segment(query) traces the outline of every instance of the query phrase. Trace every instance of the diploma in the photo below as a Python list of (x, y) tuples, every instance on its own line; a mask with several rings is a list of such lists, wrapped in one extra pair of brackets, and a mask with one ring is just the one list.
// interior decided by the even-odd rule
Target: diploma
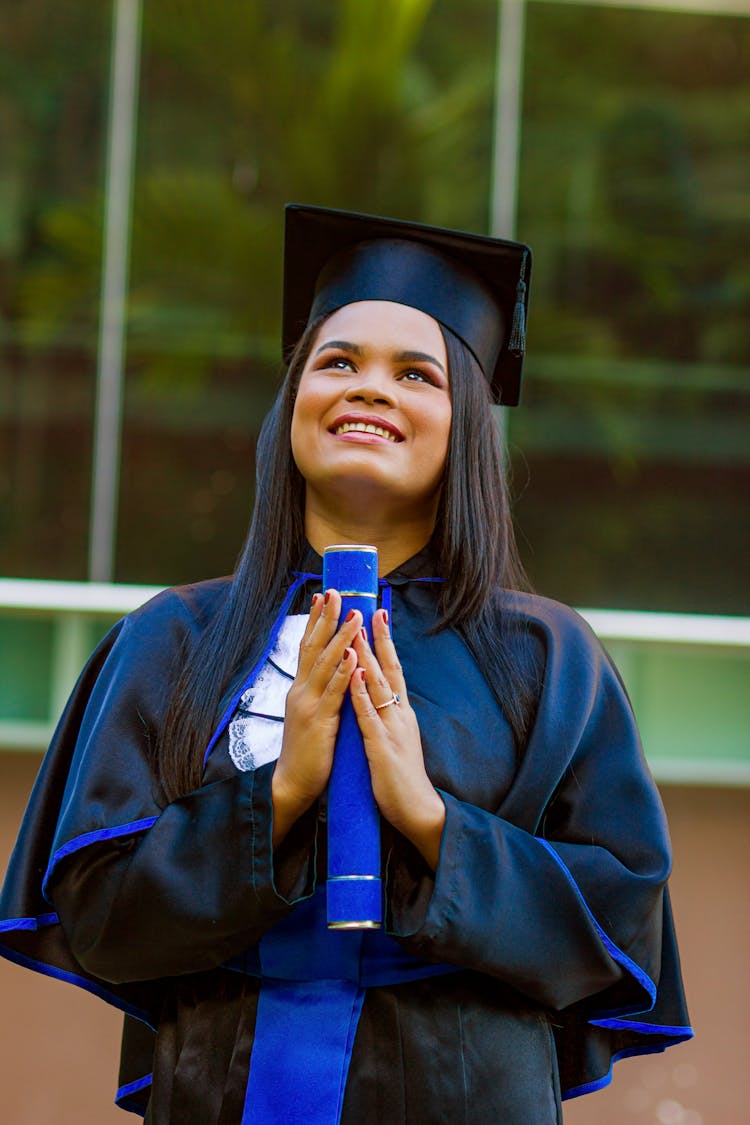
[[(328, 789), (328, 841), (327, 926), (333, 929), (378, 929), (382, 922), (382, 902), (379, 812), (374, 798), (364, 746), (350, 696), (347, 691), (341, 710), (332, 771)], [(361, 611), (369, 636), (372, 616), (377, 607), (378, 585), (378, 557), (376, 547), (361, 545), (335, 545), (325, 548), (323, 558), (323, 590), (334, 588), (341, 594), (341, 621), (352, 608)]]

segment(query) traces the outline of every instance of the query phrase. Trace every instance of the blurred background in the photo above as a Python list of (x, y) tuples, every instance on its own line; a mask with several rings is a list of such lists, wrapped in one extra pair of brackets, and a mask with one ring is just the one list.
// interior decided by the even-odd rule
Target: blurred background
[[(0, 743), (0, 869), (7, 858), (50, 728), (86, 654), (111, 622), (157, 587), (231, 572), (252, 505), (254, 440), (278, 385), (283, 203), (297, 201), (385, 214), (527, 240), (536, 254), (522, 408), (503, 412), (522, 553), (535, 588), (585, 610), (624, 672), (671, 822), (675, 846), (674, 899), (697, 1040), (670, 1053), (618, 1064), (612, 1087), (566, 1106), (566, 1122), (741, 1125), (750, 1101), (747, 1030), (750, 824), (750, 0), (74, 0), (0, 0), (0, 575)], [(3, 1116), (8, 1125), (113, 1123), (119, 1017), (94, 999), (1, 962)]]

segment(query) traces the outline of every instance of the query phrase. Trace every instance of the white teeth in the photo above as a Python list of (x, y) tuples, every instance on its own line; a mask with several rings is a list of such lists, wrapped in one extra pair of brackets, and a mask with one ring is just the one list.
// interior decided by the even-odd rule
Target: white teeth
[(336, 428), (335, 432), (337, 435), (346, 433), (351, 431), (369, 433), (386, 439), (392, 442), (396, 442), (398, 440), (395, 434), (381, 427), (370, 423), (358, 422), (353, 423), (345, 422)]

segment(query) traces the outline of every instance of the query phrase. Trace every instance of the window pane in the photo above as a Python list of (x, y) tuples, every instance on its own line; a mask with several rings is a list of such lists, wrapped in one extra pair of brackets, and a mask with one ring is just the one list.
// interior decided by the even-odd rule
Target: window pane
[(20, 5), (4, 0), (0, 4), (0, 399), (0, 573), (32, 577), (85, 578), (102, 211), (102, 180), (109, 46), (108, 4), (62, 5), (54, 0), (31, 0)]
[(332, 4), (250, 2), (219, 6), (209, 0), (146, 4), (135, 191), (124, 438), (117, 576), (119, 580), (173, 582), (231, 570), (250, 511), (255, 436), (279, 383), (282, 204), (292, 200), (485, 229), (488, 215), (496, 13), (495, 2), (384, 5), (377, 0)]
[(517, 492), (531, 479), (517, 506), (531, 573), (540, 588), (574, 603), (689, 611), (750, 612), (746, 566), (750, 551), (750, 216), (748, 197), (750, 118), (750, 19), (533, 2), (528, 8), (519, 234), (536, 249), (529, 370), (523, 408), (511, 417)]

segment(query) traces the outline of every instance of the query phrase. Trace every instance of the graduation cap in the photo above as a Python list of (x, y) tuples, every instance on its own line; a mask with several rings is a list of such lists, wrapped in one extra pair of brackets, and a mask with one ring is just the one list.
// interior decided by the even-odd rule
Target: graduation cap
[(524, 244), (409, 222), (290, 203), (286, 208), (284, 271), (283, 354), (289, 354), (310, 322), (350, 303), (367, 300), (393, 301), (420, 309), (451, 330), (470, 349), (490, 384), (495, 400), (509, 406), (519, 402), (532, 252)]

